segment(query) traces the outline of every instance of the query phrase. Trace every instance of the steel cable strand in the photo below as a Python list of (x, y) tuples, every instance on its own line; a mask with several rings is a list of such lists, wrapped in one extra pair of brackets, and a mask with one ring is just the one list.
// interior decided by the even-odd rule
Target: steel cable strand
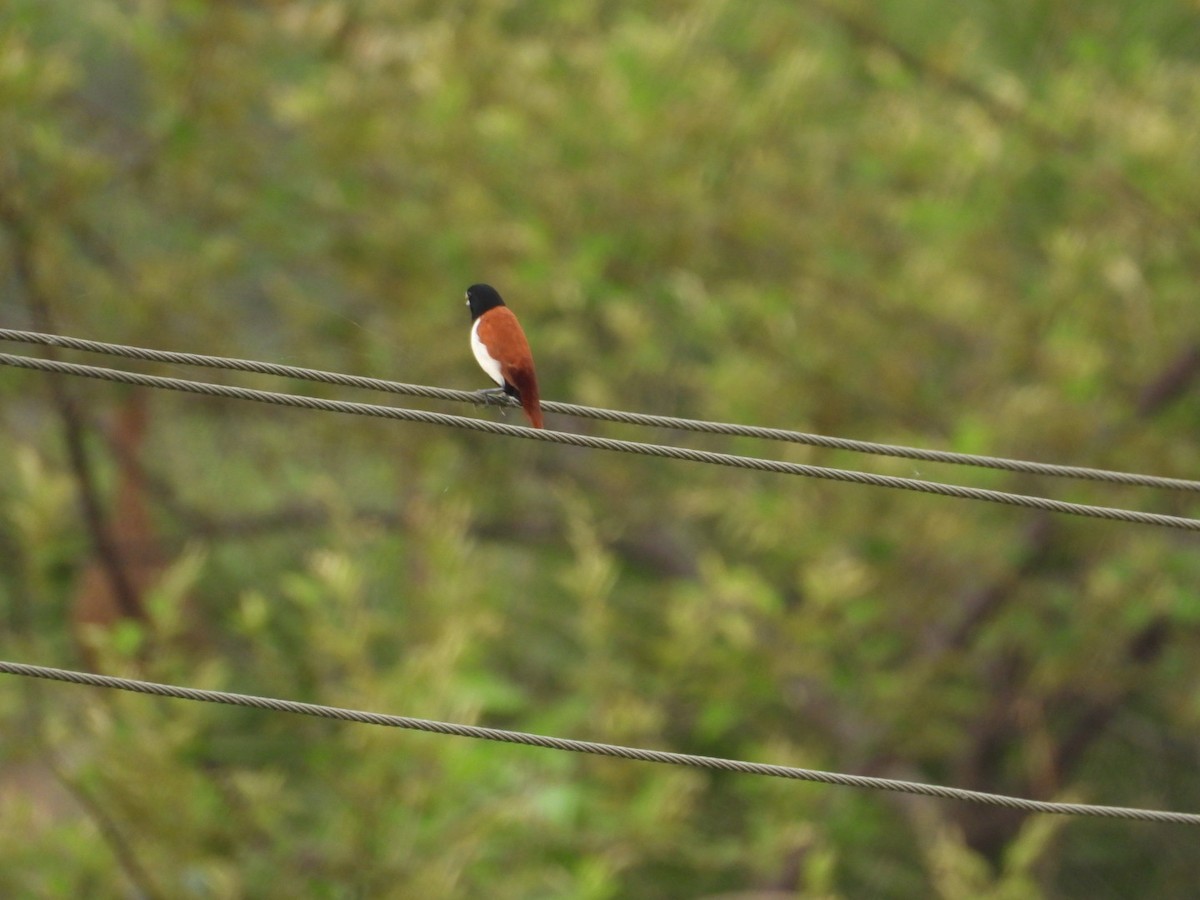
[(531, 428), (421, 410), (324, 399), (150, 375), (16, 355), (0, 354), (0, 365), (104, 380), (118, 383), (290, 407), (425, 423), (538, 441), (781, 474), (786, 474), (1002, 504), (1070, 515), (1200, 532), (1200, 519), (1062, 501), (1041, 497), (900, 477), (743, 456)]
[[(548, 412), (623, 424), (778, 441), (825, 448), (945, 464), (973, 466), (1013, 472), (1200, 493), (1200, 481), (1143, 474), (919, 448), (821, 435), (785, 429), (717, 422), (606, 409), (545, 400), (541, 406)], [(503, 406), (517, 405), (514, 399), (496, 395), (485, 397), (476, 392), (426, 386), (253, 360), (159, 350), (11, 329), (0, 329), (0, 339), (102, 354), (144, 361), (246, 372), (431, 399)]]
[(1042, 801), (932, 784), (654, 750), (350, 709), (260, 696), (186, 687), (0, 660), (0, 673), (170, 698), (213, 703), (342, 721), (616, 758), (883, 791), (896, 792), (1002, 807), (1037, 813), (1111, 818), (1200, 826), (1200, 814), (1125, 807)]

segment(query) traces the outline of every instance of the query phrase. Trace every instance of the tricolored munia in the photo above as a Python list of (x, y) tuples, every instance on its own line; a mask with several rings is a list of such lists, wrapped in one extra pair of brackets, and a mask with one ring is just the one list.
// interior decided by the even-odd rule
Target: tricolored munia
[(525, 335), (515, 315), (507, 306), (496, 289), (486, 284), (475, 284), (467, 289), (466, 298), (472, 319), (470, 342), (474, 356), (485, 373), (500, 386), (497, 390), (518, 399), (533, 428), (543, 428), (538, 387), (531, 350)]

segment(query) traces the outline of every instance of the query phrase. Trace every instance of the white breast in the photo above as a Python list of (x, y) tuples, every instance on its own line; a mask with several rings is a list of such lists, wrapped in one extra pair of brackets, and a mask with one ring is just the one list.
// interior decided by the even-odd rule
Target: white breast
[(473, 353), (478, 363), (488, 376), (492, 378), (498, 385), (503, 386), (504, 382), (499, 361), (490, 356), (487, 349), (478, 336), (478, 330), (481, 319), (476, 319), (472, 326), (470, 342)]

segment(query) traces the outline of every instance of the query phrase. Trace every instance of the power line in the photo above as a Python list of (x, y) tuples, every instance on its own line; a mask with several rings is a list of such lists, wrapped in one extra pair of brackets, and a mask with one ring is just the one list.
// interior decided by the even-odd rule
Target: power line
[(1017, 809), (1027, 812), (1125, 819), (1200, 826), (1200, 814), (1121, 807), (1041, 801), (930, 784), (654, 750), (349, 709), (260, 696), (186, 687), (0, 660), (0, 673), (200, 702), (207, 702), (358, 723), (632, 760), (789, 779), (874, 790), (904, 793)]
[(1200, 532), (1200, 519), (1069, 502), (1034, 496), (893, 476), (706, 451), (531, 428), (414, 409), (324, 399), (150, 375), (16, 355), (0, 354), (0, 365), (97, 379), (137, 386), (266, 403), (281, 406), (426, 423), (545, 442), (758, 471), (792, 475), (988, 502), (1084, 517)]
[[(1142, 474), (886, 444), (780, 429), (629, 412), (551, 401), (541, 401), (545, 411), (579, 417), (641, 426), (762, 439), (930, 462), (988, 468), (1013, 472), (1200, 493), (1200, 481)], [(0, 339), (148, 361), (247, 372), (454, 402), (481, 403), (481, 396), (474, 392), (433, 387), (259, 361), (159, 350), (14, 329), (0, 329)], [(496, 396), (483, 401), (493, 405), (515, 405), (511, 398)]]

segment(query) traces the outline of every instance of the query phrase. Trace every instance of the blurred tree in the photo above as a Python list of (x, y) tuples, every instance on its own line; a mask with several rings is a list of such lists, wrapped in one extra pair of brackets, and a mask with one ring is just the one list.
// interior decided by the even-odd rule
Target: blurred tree
[[(549, 399), (804, 429), (870, 439), (1193, 477), (1200, 390), (1197, 235), (1200, 53), (1186, 4), (1060, 2), (1020, 10), (980, 3), (712, 2), (279, 0), (266, 4), (109, 0), (11, 0), (0, 7), (0, 320), (99, 339), (274, 360), (454, 387), (484, 387), (468, 350), (463, 288), (482, 279), (498, 285), (523, 318)], [(400, 425), (163, 395), (140, 455), (140, 485), (164, 545), (186, 549), (147, 603), (152, 627), (177, 631), (170, 599), (191, 593), (208, 640), (190, 648), (169, 642), (138, 664), (147, 677), (543, 732), (947, 783), (1004, 793), (1178, 809), (1200, 806), (1196, 748), (1200, 558), (1194, 537), (840, 485), (808, 483)], [(815, 896), (1187, 895), (1200, 875), (1188, 834), (1141, 824), (1026, 819), (1008, 812), (642, 766), (54, 687), (3, 686), (0, 785), (0, 893), (5, 895), (702, 896), (758, 891)], [(91, 559), (110, 560), (131, 514), (104, 514), (125, 469), (97, 426), (130, 398), (106, 387), (5, 370), (1, 376), (0, 587), (0, 656), (77, 665), (68, 629), (74, 588)], [(1189, 499), (710, 438), (688, 443), (1190, 515)], [(97, 652), (116, 670), (135, 662), (138, 647), (118, 630), (97, 635)], [(547, 426), (626, 435), (630, 430), (551, 418)]]

